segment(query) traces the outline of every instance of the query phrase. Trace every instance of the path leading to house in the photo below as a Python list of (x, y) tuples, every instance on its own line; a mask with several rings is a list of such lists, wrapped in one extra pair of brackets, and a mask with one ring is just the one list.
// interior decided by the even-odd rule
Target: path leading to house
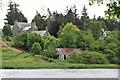
[(12, 47), (10, 47), (4, 42), (2, 42), (2, 48), (7, 48), (13, 51), (20, 53), (27, 52), (26, 50), (25, 52), (25, 50)]

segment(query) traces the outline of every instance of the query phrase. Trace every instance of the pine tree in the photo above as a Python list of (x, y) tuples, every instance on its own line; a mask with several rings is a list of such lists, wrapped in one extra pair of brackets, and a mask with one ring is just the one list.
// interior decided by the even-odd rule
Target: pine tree
[(7, 20), (7, 24), (13, 25), (15, 20), (17, 20), (21, 22), (27, 22), (27, 19), (22, 12), (18, 9), (19, 5), (14, 2), (13, 2), (10, 0), (8, 7), (10, 7), (6, 10), (8, 11), (6, 17), (8, 17), (4, 19)]
[(82, 11), (81, 21), (83, 25), (80, 27), (82, 30), (86, 30), (87, 28), (86, 27), (86, 23), (90, 22), (89, 21), (89, 17), (87, 11), (87, 7), (86, 9), (85, 4)]
[(82, 11), (82, 14), (81, 19), (85, 21), (87, 18), (90, 18), (88, 17), (87, 8), (86, 9), (85, 4)]
[(47, 24), (46, 16), (45, 15), (41, 15), (40, 12), (39, 14), (37, 10), (36, 13), (36, 14), (33, 20), (31, 21), (34, 21), (36, 24), (39, 30), (44, 30), (46, 28)]

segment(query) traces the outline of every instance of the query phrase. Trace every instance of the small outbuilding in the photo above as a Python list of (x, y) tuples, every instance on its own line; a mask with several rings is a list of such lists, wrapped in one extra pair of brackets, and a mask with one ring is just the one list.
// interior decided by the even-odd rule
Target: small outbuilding
[(58, 56), (59, 54), (59, 59), (63, 60), (67, 59), (67, 57), (71, 55), (74, 51), (78, 53), (81, 53), (82, 49), (78, 48), (77, 49), (69, 48), (58, 48), (56, 49), (57, 51)]

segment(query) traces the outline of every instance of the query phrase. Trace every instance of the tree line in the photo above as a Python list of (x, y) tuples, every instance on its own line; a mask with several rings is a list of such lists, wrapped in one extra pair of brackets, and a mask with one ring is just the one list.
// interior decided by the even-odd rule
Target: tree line
[[(57, 34), (59, 30), (61, 25), (65, 25), (69, 22), (71, 22), (79, 28), (79, 29), (84, 30), (92, 29), (93, 33), (92, 31), (93, 34), (96, 38), (100, 36), (101, 28), (105, 28), (103, 29), (112, 31), (118, 28), (119, 24), (120, 23), (116, 20), (108, 19), (106, 19), (99, 16), (100, 17), (96, 18), (95, 15), (93, 19), (90, 19), (88, 15), (86, 6), (84, 5), (83, 9), (81, 15), (82, 13), (81, 17), (77, 14), (77, 10), (75, 5), (69, 8), (67, 7), (65, 11), (65, 14), (61, 13), (59, 13), (56, 11), (51, 12), (49, 8), (48, 9), (48, 14), (46, 15), (41, 15), (40, 13), (36, 12), (36, 14), (32, 21), (34, 21), (36, 24), (38, 28), (38, 30), (44, 30), (46, 27), (47, 26), (50, 33), (52, 35), (56, 37), (58, 37), (58, 34)], [(10, 1), (8, 6), (8, 10), (6, 11), (8, 11), (5, 19), (7, 21), (6, 24), (12, 25), (14, 24), (14, 20), (17, 20), (21, 22), (27, 22), (27, 19), (22, 12), (23, 11), (20, 11), (18, 7), (20, 6), (14, 2)], [(96, 32), (94, 32), (95, 30), (96, 28)]]

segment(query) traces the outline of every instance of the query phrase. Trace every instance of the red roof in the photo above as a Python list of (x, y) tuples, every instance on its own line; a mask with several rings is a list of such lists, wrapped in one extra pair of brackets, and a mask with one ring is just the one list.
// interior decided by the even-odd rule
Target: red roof
[(69, 55), (71, 55), (73, 51), (75, 51), (79, 53), (83, 50), (79, 48), (78, 49), (68, 48), (58, 48), (56, 49), (58, 53), (58, 54)]

